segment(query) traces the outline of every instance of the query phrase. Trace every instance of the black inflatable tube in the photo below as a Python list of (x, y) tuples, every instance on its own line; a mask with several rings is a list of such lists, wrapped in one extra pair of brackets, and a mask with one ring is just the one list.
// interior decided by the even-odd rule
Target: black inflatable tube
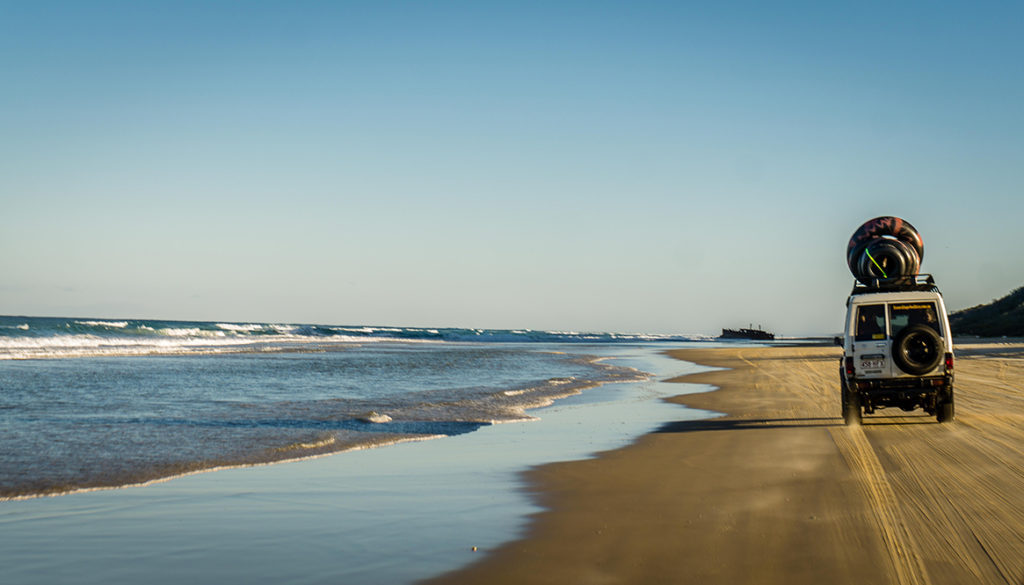
[(888, 238), (878, 238), (869, 242), (863, 249), (853, 268), (853, 272), (861, 281), (879, 279), (899, 278), (919, 273), (920, 263), (916, 251), (911, 247), (902, 241)]
[(861, 225), (850, 238), (847, 250), (848, 266), (855, 278), (866, 285), (877, 278), (892, 279), (916, 275), (919, 271), (924, 252), (923, 241), (919, 233), (909, 222), (895, 216), (881, 216), (868, 221)]

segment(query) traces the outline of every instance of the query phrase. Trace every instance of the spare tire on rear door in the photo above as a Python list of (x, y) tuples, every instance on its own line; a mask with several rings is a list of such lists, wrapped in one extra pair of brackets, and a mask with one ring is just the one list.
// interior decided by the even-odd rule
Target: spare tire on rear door
[(934, 329), (926, 325), (916, 324), (904, 327), (894, 338), (892, 348), (892, 355), (894, 362), (902, 371), (912, 375), (924, 375), (935, 369), (942, 361), (944, 354), (944, 341)]

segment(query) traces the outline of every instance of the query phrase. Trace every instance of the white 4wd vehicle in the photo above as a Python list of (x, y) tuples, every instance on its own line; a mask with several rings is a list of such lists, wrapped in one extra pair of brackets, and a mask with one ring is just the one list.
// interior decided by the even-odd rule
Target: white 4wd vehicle
[(930, 275), (917, 275), (899, 286), (882, 287), (857, 284), (847, 301), (847, 312), (843, 342), (844, 354), (841, 362), (842, 410), (846, 424), (861, 424), (862, 413), (873, 414), (877, 408), (898, 407), (908, 412), (919, 408), (936, 417), (940, 423), (954, 419), (953, 346), (947, 315), (941, 294)]

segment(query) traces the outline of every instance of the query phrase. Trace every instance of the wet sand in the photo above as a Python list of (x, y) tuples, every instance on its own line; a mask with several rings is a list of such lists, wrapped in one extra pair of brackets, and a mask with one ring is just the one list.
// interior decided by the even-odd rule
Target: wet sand
[(732, 348), (672, 351), (673, 357), (726, 369), (673, 380), (714, 385), (720, 390), (670, 399), (689, 406), (728, 414), (711, 420), (670, 423), (630, 446), (587, 460), (546, 465), (527, 472), (528, 485), (546, 510), (536, 515), (526, 536), (490, 552), (474, 565), (430, 582), (439, 583), (623, 583), (858, 583), (938, 584), (993, 583), (1024, 585), (1024, 346), (995, 343), (957, 346), (957, 421), (940, 425), (920, 411), (910, 413), (889, 409), (865, 417), (863, 427), (844, 427), (839, 414), (838, 347)]

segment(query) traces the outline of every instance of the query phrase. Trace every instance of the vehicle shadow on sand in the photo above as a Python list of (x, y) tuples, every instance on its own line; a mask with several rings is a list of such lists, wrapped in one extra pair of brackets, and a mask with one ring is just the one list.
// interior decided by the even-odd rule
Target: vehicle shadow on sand
[(842, 426), (842, 419), (837, 418), (788, 418), (766, 419), (731, 419), (719, 418), (706, 420), (686, 421), (672, 421), (661, 426), (655, 433), (681, 433), (703, 431), (726, 431), (760, 429), (804, 428), (809, 427), (825, 427)]
[[(805, 418), (741, 419), (718, 418), (714, 419), (690, 421), (674, 421), (666, 423), (654, 432), (659, 433), (681, 433), (705, 431), (730, 431), (762, 429), (825, 428), (846, 426), (840, 416), (832, 417)], [(939, 424), (933, 416), (869, 416), (864, 417), (861, 427), (878, 426), (932, 424)]]
[(942, 424), (932, 415), (922, 413), (918, 415), (864, 415), (861, 426), (898, 426), (928, 424)]

